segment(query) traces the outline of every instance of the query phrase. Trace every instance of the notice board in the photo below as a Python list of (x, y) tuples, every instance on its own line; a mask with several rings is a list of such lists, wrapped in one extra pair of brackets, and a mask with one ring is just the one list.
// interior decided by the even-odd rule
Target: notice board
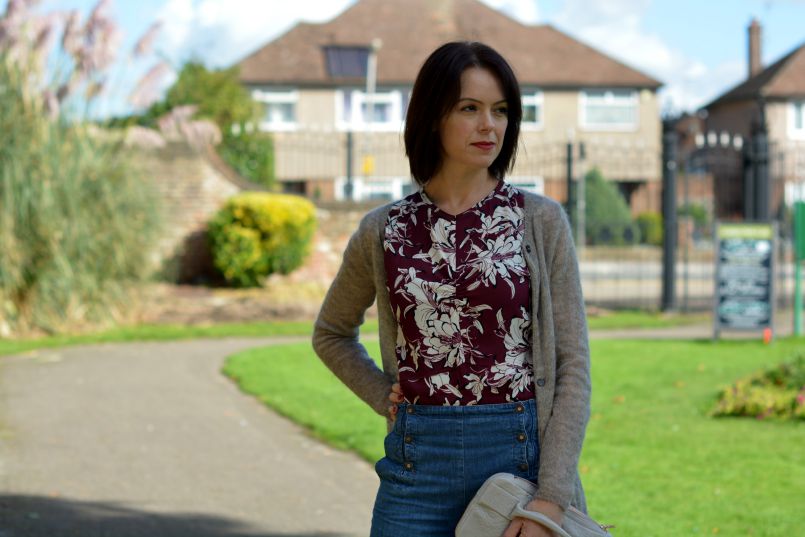
[(718, 222), (715, 229), (716, 268), (715, 272), (714, 337), (718, 338), (721, 330), (762, 330), (773, 327), (774, 315), (774, 283), (776, 240), (776, 226), (772, 223), (728, 223)]

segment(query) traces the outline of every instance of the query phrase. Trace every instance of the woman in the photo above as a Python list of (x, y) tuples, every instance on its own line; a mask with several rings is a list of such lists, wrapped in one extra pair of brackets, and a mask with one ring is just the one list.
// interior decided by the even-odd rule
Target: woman
[[(488, 476), (506, 471), (535, 481), (540, 490), (526, 508), (542, 512), (560, 523), (567, 505), (587, 510), (576, 467), (589, 413), (590, 386), (587, 330), (577, 262), (567, 220), (560, 205), (546, 198), (516, 189), (502, 179), (514, 164), (522, 112), (519, 86), (509, 65), (496, 51), (480, 43), (455, 42), (441, 46), (426, 60), (414, 85), (407, 114), (404, 140), (412, 176), (421, 189), (402, 200), (367, 213), (346, 247), (343, 264), (326, 297), (315, 325), (313, 344), (318, 355), (341, 380), (379, 414), (391, 420), (383, 457), (375, 467), (381, 480), (372, 520), (372, 537), (451, 536), (466, 505)], [(377, 367), (358, 340), (358, 329), (376, 297), (378, 307), (382, 370)], [(515, 518), (503, 536), (547, 537), (551, 534), (535, 522)]]

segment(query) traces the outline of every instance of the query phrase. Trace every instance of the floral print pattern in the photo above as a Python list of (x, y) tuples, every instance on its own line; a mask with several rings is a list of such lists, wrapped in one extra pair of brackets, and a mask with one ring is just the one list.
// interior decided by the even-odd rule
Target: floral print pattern
[(502, 180), (485, 199), (458, 216), (443, 212), (421, 191), (399, 200), (390, 211), (385, 229), (384, 246), (388, 290), (399, 328), (396, 347), (401, 385), (407, 402), (421, 404), (456, 405), (491, 404), (534, 398), (532, 383), (530, 288), (528, 269), (521, 252), (525, 229), (522, 193)]

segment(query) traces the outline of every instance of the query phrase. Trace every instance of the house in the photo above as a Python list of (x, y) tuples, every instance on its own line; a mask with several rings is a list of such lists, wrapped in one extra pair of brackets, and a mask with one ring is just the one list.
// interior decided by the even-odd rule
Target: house
[[(805, 44), (796, 48), (765, 69), (761, 63), (761, 25), (754, 19), (748, 27), (748, 71), (746, 79), (720, 96), (704, 107), (706, 111), (705, 130), (720, 139), (743, 140), (746, 144), (763, 123), (766, 127), (769, 144), (768, 160), (770, 179), (771, 215), (777, 214), (783, 201), (789, 204), (796, 199), (805, 199), (802, 186), (805, 181)], [(715, 178), (720, 216), (739, 214), (743, 211), (746, 196), (740, 167), (733, 166), (732, 174), (725, 171)]]
[[(359, 0), (333, 20), (320, 24), (301, 23), (239, 62), (241, 81), (264, 106), (265, 116), (259, 128), (274, 133), (277, 177), (285, 189), (323, 199), (343, 199), (347, 181), (352, 185), (353, 199), (398, 198), (413, 190), (403, 149), (402, 132), (409, 95), (418, 69), (429, 54), (442, 43), (455, 40), (478, 40), (493, 46), (511, 62), (521, 84), (524, 110), (522, 143), (510, 181), (563, 201), (567, 195), (566, 158), (568, 141), (585, 144), (586, 166), (598, 165), (608, 179), (617, 181), (634, 210), (659, 209), (661, 173), (660, 156), (661, 125), (656, 91), (662, 83), (547, 25), (524, 25), (475, 0)], [(376, 88), (372, 89), (371, 72), (376, 72)]]

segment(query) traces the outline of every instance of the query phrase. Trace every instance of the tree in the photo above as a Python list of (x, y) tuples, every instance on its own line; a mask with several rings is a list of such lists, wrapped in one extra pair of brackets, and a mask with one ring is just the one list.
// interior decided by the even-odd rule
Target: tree
[(239, 83), (237, 67), (218, 70), (209, 70), (200, 62), (190, 61), (181, 68), (177, 80), (168, 90), (164, 100), (156, 103), (149, 108), (146, 116), (153, 119), (178, 106), (194, 104), (198, 106), (196, 117), (209, 119), (215, 122), (224, 134), (231, 131), (233, 125), (243, 126), (256, 121), (259, 116), (259, 106), (250, 96), (247, 90)]
[(629, 207), (615, 184), (606, 180), (598, 168), (594, 168), (587, 173), (585, 180), (585, 202), (586, 206), (585, 229), (588, 242), (593, 245), (598, 244), (621, 245), (627, 243), (633, 243), (639, 241), (639, 231), (633, 223)]
[(194, 117), (212, 120), (221, 131), (223, 139), (217, 149), (220, 156), (242, 176), (251, 181), (271, 187), (274, 182), (274, 162), (273, 141), (269, 134), (255, 131), (254, 126), (259, 120), (262, 107), (251, 98), (248, 92), (239, 82), (237, 67), (212, 71), (197, 61), (190, 61), (181, 68), (177, 80), (168, 90), (164, 99), (153, 104), (137, 121), (140, 125), (155, 127), (158, 119), (177, 107), (193, 105), (197, 107)]

